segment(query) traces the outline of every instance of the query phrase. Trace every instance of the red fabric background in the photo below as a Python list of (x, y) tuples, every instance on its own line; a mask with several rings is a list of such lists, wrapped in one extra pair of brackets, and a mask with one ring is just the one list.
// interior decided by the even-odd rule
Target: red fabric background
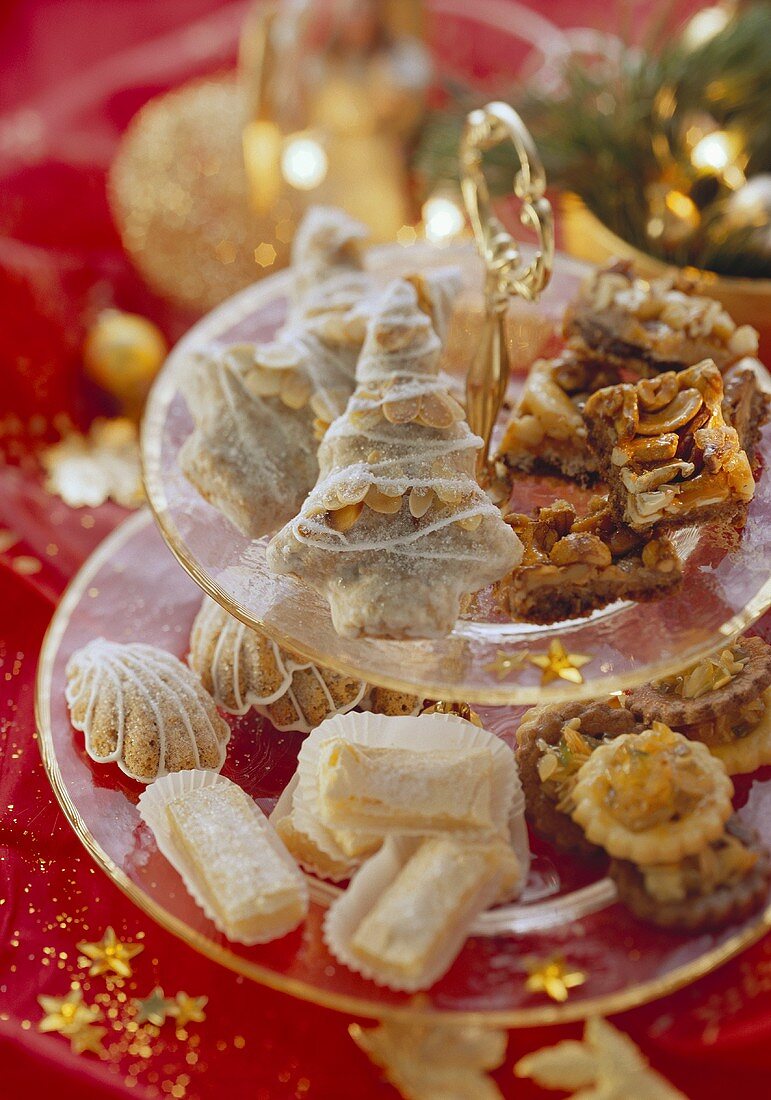
[[(94, 867), (62, 816), (42, 770), (34, 734), (33, 691), (37, 652), (57, 597), (86, 555), (124, 514), (115, 506), (73, 511), (43, 492), (33, 452), (61, 412), (84, 424), (100, 405), (81, 377), (79, 352), (83, 330), (94, 310), (111, 303), (152, 316), (174, 340), (191, 320), (148, 293), (121, 251), (105, 201), (104, 176), (118, 136), (136, 109), (154, 93), (228, 62), (244, 4), (197, 0), (6, 0), (0, 8), (0, 446), (7, 461), (0, 469), (0, 532), (13, 531), (18, 539), (0, 554), (0, 1093), (9, 1100), (49, 1093), (57, 1099), (169, 1095), (162, 1085), (187, 1073), (186, 1095), (204, 1100), (230, 1095), (276, 1100), (307, 1096), (337, 1100), (395, 1095), (347, 1037), (347, 1019), (246, 982), (198, 956), (149, 921)], [(741, 1079), (744, 1096), (763, 1097), (771, 1089), (771, 940), (767, 939), (708, 978), (666, 1000), (615, 1019), (643, 1048), (654, 1064), (692, 1099), (723, 1098)], [(133, 1088), (124, 1083), (134, 1057), (118, 1065), (72, 1054), (65, 1039), (36, 1033), (38, 993), (63, 994), (76, 969), (76, 941), (98, 938), (109, 923), (125, 938), (145, 937), (129, 995), (145, 995), (153, 985), (209, 996), (208, 1021), (189, 1030), (201, 1037), (195, 1066), (185, 1060), (186, 1047), (170, 1038), (167, 1049), (146, 1060)], [(505, 1096), (553, 1096), (512, 1078), (511, 1065), (527, 1050), (580, 1033), (580, 1025), (512, 1033), (506, 1066), (495, 1076)], [(608, 23), (605, 3), (550, 0), (538, 9), (563, 25)], [(19, 559), (29, 554), (44, 564), (34, 577), (19, 572)], [(179, 28), (192, 21), (195, 31), (181, 36)]]

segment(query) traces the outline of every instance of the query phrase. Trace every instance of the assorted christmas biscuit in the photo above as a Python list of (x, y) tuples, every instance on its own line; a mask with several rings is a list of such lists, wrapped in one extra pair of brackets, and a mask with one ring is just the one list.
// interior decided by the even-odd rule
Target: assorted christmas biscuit
[(643, 728), (616, 698), (605, 702), (572, 702), (534, 707), (525, 713), (518, 728), (516, 756), (525, 796), (528, 817), (534, 829), (561, 850), (591, 857), (600, 853), (598, 846), (589, 842), (582, 828), (571, 819), (570, 812), (573, 806), (573, 790), (580, 770), (597, 748), (622, 735), (638, 732)]
[(514, 513), (506, 515), (506, 521), (516, 533), (524, 547), (522, 561), (494, 587), (499, 603), (517, 620), (539, 623), (548, 623), (581, 617), (618, 600), (650, 600), (675, 589), (682, 580), (682, 565), (670, 537), (664, 532), (639, 533), (614, 518), (605, 498), (595, 497), (590, 501), (587, 514), (580, 518), (573, 505), (561, 500), (540, 509), (535, 517)]
[(595, 271), (585, 281), (576, 299), (567, 310), (564, 321), (564, 336), (579, 350), (644, 375), (685, 368), (709, 358), (723, 371), (743, 357), (756, 355), (758, 347), (758, 333), (749, 325), (738, 326), (718, 301), (698, 294), (699, 284), (682, 273), (675, 272), (651, 281), (636, 277), (631, 263), (617, 263), (608, 268)]
[(691, 739), (704, 742), (723, 763), (729, 774), (748, 773), (771, 762), (771, 647), (759, 637), (743, 637), (733, 644), (676, 675), (636, 690), (629, 696), (628, 707), (640, 720), (648, 722), (656, 718), (677, 729)]
[(722, 411), (723, 395), (722, 376), (713, 362), (707, 360), (677, 373), (670, 371), (653, 378), (598, 390), (587, 402), (583, 413), (599, 458), (600, 472), (609, 489), (609, 503), (617, 518), (634, 529), (643, 531), (662, 521), (675, 526), (718, 518), (730, 521), (744, 514), (756, 488), (748, 457), (741, 448), (737, 431), (725, 422)]
[(214, 701), (191, 670), (174, 656), (153, 646), (138, 643), (120, 644), (97, 638), (74, 654), (68, 662), (66, 697), (73, 726), (84, 733), (86, 752), (98, 764), (115, 762), (121, 770), (134, 779), (146, 783), (172, 772), (194, 768), (219, 770), (224, 762), (231, 729), (218, 713)]
[[(264, 943), (298, 929), (309, 911), (309, 875), (343, 885), (324, 917), (324, 941), (336, 960), (380, 985), (410, 993), (429, 987), (449, 969), (483, 911), (520, 897), (531, 865), (527, 826), (574, 858), (605, 859), (620, 900), (637, 918), (672, 930), (698, 932), (744, 919), (768, 897), (771, 862), (734, 811), (731, 776), (771, 764), (771, 646), (747, 636), (673, 677), (607, 699), (534, 707), (523, 716), (516, 734), (516, 753), (472, 716), (460, 717), (442, 703), (421, 714), (424, 700), (334, 672), (294, 654), (205, 598), (193, 624), (187, 665), (153, 646), (94, 641), (70, 658), (66, 699), (89, 756), (148, 784), (139, 801), (140, 815), (197, 903), (226, 938), (246, 944)], [(504, 431), (496, 465), (515, 501), (518, 477), (545, 472), (601, 490), (583, 510), (560, 498), (531, 515), (494, 504), (474, 475), (481, 440), (471, 432), (453, 385), (438, 369), (458, 283), (451, 270), (415, 275), (378, 290), (362, 264), (363, 229), (340, 212), (317, 207), (309, 213), (295, 238), (290, 316), (274, 342), (204, 349), (184, 388), (195, 426), (180, 455), (181, 467), (199, 491), (251, 538), (275, 532), (266, 555), (274, 573), (294, 575), (328, 600), (335, 629), (343, 636), (422, 640), (448, 634), (474, 594), (491, 585), (499, 608), (512, 619), (543, 624), (585, 616), (618, 600), (651, 600), (678, 587), (684, 569), (675, 547), (679, 525), (743, 521), (755, 488), (751, 462), (769, 401), (756, 363), (757, 335), (679, 278), (644, 282), (623, 265), (597, 272), (564, 316), (565, 349), (558, 357), (534, 362)], [(231, 729), (217, 709), (234, 716), (256, 711), (280, 731), (302, 732), (297, 769), (268, 819), (242, 788), (221, 776)]]
[(357, 369), (357, 388), (344, 414), (329, 428), (319, 449), (320, 478), (298, 515), (273, 538), (267, 550), (268, 566), (276, 573), (293, 574), (327, 598), (336, 631), (346, 637), (429, 638), (450, 633), (466, 597), (500, 578), (521, 559), (521, 543), (476, 481), (474, 470), (481, 440), (471, 432), (447, 379), (439, 374), (440, 343), (427, 316), (419, 309), (417, 292), (410, 283), (398, 279), (388, 287), (370, 324)]

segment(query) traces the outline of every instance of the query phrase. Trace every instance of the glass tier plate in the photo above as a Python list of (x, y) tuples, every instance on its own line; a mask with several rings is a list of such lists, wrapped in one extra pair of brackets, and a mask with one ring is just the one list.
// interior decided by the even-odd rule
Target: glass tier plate
[[(176, 872), (157, 849), (135, 806), (142, 788), (111, 765), (94, 765), (84, 750), (83, 737), (71, 727), (65, 702), (65, 668), (72, 654), (94, 637), (154, 644), (183, 658), (201, 593), (168, 552), (147, 511), (131, 517), (102, 544), (71, 584), (51, 624), (42, 652), (37, 685), (37, 719), (45, 767), (65, 813), (87, 850), (115, 883), (156, 920), (198, 950), (247, 977), (299, 997), (358, 1015), (376, 1017), (403, 1014), (514, 1027), (615, 1012), (663, 995), (708, 972), (764, 934), (771, 910), (720, 932), (689, 937), (656, 930), (637, 921), (616, 902), (612, 883), (572, 858), (558, 854), (545, 844), (533, 841), (534, 861), (522, 901), (484, 914), (451, 970), (426, 994), (416, 998), (383, 990), (336, 963), (323, 944), (320, 922), (336, 888), (310, 878), (312, 903), (305, 927), (273, 943), (249, 948), (227, 942), (191, 900)], [(293, 773), (302, 735), (278, 732), (253, 713), (231, 721), (234, 730), (223, 774), (237, 781), (268, 813)], [(526, 989), (526, 959), (557, 956), (587, 976), (562, 1005)], [(742, 819), (771, 847), (771, 768), (737, 781), (736, 807)], [(511, 743), (522, 708), (479, 708), (486, 725)]]
[[(651, 603), (618, 602), (585, 618), (540, 627), (504, 620), (482, 597), (447, 637), (431, 641), (399, 642), (341, 638), (335, 633), (326, 601), (294, 578), (272, 576), (265, 563), (266, 540), (248, 540), (186, 480), (177, 463), (179, 451), (193, 426), (182, 391), (191, 351), (201, 343), (269, 339), (285, 317), (290, 274), (281, 272), (245, 290), (202, 319), (174, 349), (153, 388), (144, 421), (142, 445), (146, 490), (162, 534), (175, 555), (200, 586), (234, 615), (307, 658), (382, 686), (438, 698), (494, 704), (545, 702), (623, 690), (675, 672), (739, 634), (771, 604), (771, 478), (760, 477), (744, 531), (730, 541), (719, 527), (679, 530), (674, 539), (685, 564), (683, 585), (677, 592)], [(461, 267), (465, 283), (453, 336), (445, 358), (445, 369), (462, 377), (481, 329), (481, 266), (470, 244), (441, 249), (423, 244), (410, 247), (385, 246), (370, 253), (370, 267), (383, 278), (453, 262)], [(515, 376), (508, 395), (514, 400), (527, 367), (539, 355), (558, 348), (557, 322), (587, 268), (558, 254), (551, 282), (538, 304), (515, 302), (511, 308), (509, 340)], [(588, 493), (559, 478), (529, 475), (517, 480), (511, 502), (512, 509), (525, 512), (562, 496), (584, 504)], [(528, 659), (546, 652), (553, 639), (559, 639), (568, 652), (588, 656), (579, 685), (560, 678), (544, 686), (540, 668)], [(764, 427), (758, 450), (765, 461), (771, 452), (771, 425)], [(497, 656), (502, 652), (513, 658), (503, 678)]]

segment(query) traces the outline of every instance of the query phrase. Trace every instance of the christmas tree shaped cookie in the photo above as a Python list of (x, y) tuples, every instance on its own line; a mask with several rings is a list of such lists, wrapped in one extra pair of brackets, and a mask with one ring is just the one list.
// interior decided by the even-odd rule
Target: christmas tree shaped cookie
[(438, 373), (440, 342), (427, 315), (419, 308), (417, 291), (409, 281), (398, 280), (389, 285), (369, 325), (357, 372), (357, 388), (344, 414), (331, 425), (319, 449), (320, 478), (297, 516), (274, 537), (268, 549), (268, 563), (274, 572), (296, 575), (329, 599), (335, 629), (342, 635), (396, 638), (440, 637), (452, 629), (466, 596), (497, 580), (520, 561), (523, 546), (474, 479), (475, 460), (482, 442), (466, 425), (462, 409), (451, 393), (449, 379)]

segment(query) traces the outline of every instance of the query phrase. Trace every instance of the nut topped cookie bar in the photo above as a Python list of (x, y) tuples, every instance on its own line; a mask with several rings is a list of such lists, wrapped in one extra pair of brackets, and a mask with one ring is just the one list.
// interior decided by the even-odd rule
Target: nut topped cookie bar
[(723, 386), (721, 374), (713, 362), (707, 360), (678, 373), (670, 372), (632, 384), (622, 384), (597, 391), (588, 400), (583, 412), (593, 446), (599, 455), (601, 472), (610, 489), (609, 502), (616, 516), (635, 530), (643, 531), (662, 521), (672, 524), (694, 523), (709, 519), (735, 519), (754, 495), (755, 483), (746, 453), (741, 448), (736, 429), (727, 425), (722, 414)]
[(701, 851), (676, 863), (639, 865), (626, 861), (612, 860), (609, 871), (617, 886), (620, 899), (637, 917), (661, 927), (690, 932), (702, 931), (744, 919), (761, 905), (768, 893), (771, 870), (768, 853), (760, 847), (758, 837), (733, 816), (726, 824), (724, 833)]
[(694, 740), (703, 741), (724, 764), (729, 774), (748, 773), (771, 761), (771, 647), (759, 637), (743, 637), (717, 654), (706, 658), (677, 675), (636, 689), (627, 700), (629, 708), (641, 721), (648, 722), (658, 719)]
[(565, 337), (579, 342), (589, 354), (600, 355), (634, 369), (643, 375), (653, 375), (662, 371), (683, 369), (707, 358), (713, 359), (721, 371), (743, 357), (757, 354), (758, 334), (750, 325), (737, 326), (718, 301), (697, 294), (698, 284), (681, 273), (673, 272), (653, 281), (636, 278), (630, 263), (618, 263), (594, 273), (585, 281), (578, 296), (566, 312), (564, 326)]
[(509, 470), (557, 472), (582, 483), (595, 479), (598, 471), (597, 457), (585, 441), (587, 434), (581, 411), (588, 396), (600, 388), (618, 383), (620, 379), (617, 367), (600, 360), (579, 357), (571, 348), (566, 348), (557, 358), (536, 360), (530, 370), (519, 398), (507, 424), (497, 458)]
[(741, 447), (752, 462), (759, 437), (761, 428), (768, 418), (771, 395), (767, 386), (760, 383), (761, 373), (764, 369), (758, 361), (753, 359), (745, 359), (736, 364), (724, 377), (724, 396), (722, 406), (723, 416), (727, 424), (736, 429)]
[(601, 854), (600, 849), (586, 839), (582, 829), (568, 816), (572, 807), (572, 792), (580, 769), (598, 747), (621, 735), (636, 733), (642, 728), (633, 715), (616, 700), (607, 701), (572, 702), (533, 707), (525, 713), (517, 730), (516, 757), (525, 794), (527, 813), (535, 829), (562, 850), (590, 856)]
[(579, 617), (620, 599), (635, 600), (653, 599), (676, 587), (682, 579), (682, 564), (670, 539), (664, 534), (646, 536), (618, 522), (613, 516), (604, 497), (593, 497), (587, 515), (579, 518), (574, 507), (564, 500), (557, 500), (551, 506), (541, 508), (535, 517), (514, 513), (505, 517), (525, 547), (522, 561), (496, 587), (496, 594), (507, 610), (517, 619), (539, 623), (549, 623)]

